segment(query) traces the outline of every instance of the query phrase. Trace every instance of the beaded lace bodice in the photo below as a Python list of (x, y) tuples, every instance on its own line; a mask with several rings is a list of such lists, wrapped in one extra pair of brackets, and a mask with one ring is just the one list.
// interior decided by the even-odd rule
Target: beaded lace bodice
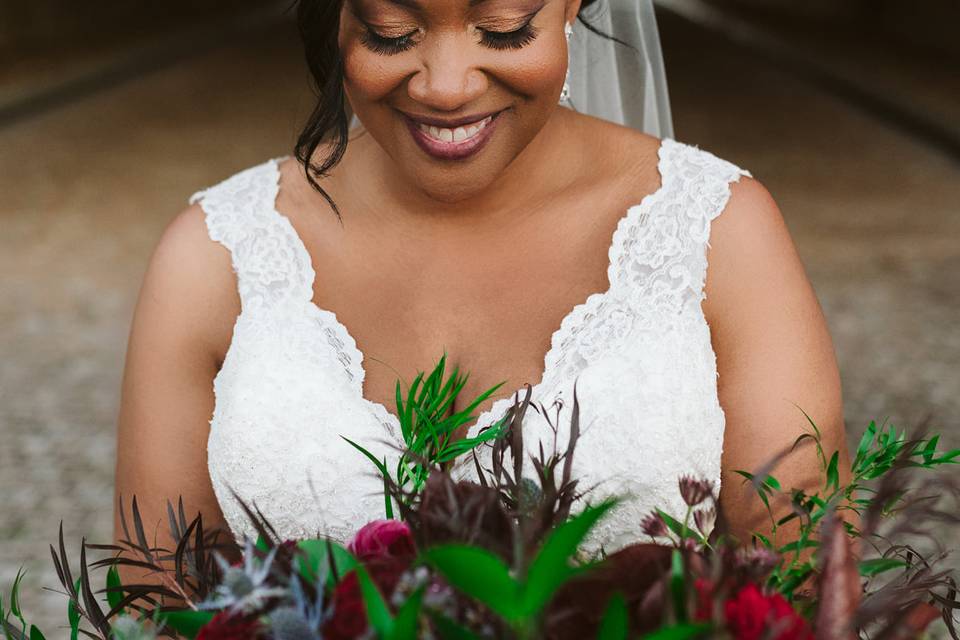
[[(589, 544), (611, 551), (639, 538), (640, 518), (655, 507), (683, 515), (685, 511), (677, 490), (677, 477), (688, 472), (713, 480), (719, 490), (724, 415), (718, 401), (716, 361), (702, 307), (711, 221), (723, 211), (730, 196), (730, 183), (750, 173), (701, 149), (665, 137), (659, 148), (660, 187), (624, 213), (609, 246), (608, 290), (592, 294), (564, 318), (545, 355), (543, 377), (532, 389), (533, 400), (550, 410), (545, 415), (530, 410), (524, 424), (526, 446), (553, 446), (554, 433), (547, 419), (557, 424), (560, 447), (566, 440), (574, 382), (580, 407), (581, 433), (573, 469), (590, 502), (612, 494), (626, 498), (599, 526)], [(290, 222), (275, 206), (280, 177), (277, 159), (239, 173), (191, 198), (202, 205), (210, 237), (230, 250), (242, 306), (223, 365), (214, 380), (216, 399), (208, 440), (208, 464), (212, 483), (225, 517), (236, 537), (255, 533), (230, 491), (258, 507), (282, 537), (296, 539), (320, 534), (346, 541), (364, 523), (383, 516), (382, 484), (369, 461), (339, 436), (346, 436), (380, 456), (395, 461), (400, 428), (395, 416), (382, 405), (363, 398), (363, 355), (345, 326), (330, 312), (312, 303), (315, 275), (308, 252)], [(497, 420), (513, 402), (512, 394), (499, 400), (477, 420), (471, 434)], [(473, 475), (472, 465), (462, 465), (460, 475)]]

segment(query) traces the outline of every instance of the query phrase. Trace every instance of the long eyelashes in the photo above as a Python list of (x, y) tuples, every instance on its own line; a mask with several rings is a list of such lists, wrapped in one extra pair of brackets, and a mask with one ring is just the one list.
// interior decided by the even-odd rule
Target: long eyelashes
[[(489, 48), (498, 50), (519, 49), (533, 42), (537, 36), (539, 30), (531, 24), (532, 17), (519, 28), (508, 32), (481, 30), (481, 43)], [(372, 51), (381, 55), (393, 55), (401, 53), (411, 48), (416, 44), (413, 39), (418, 31), (414, 30), (409, 33), (396, 37), (386, 37), (379, 34), (367, 24), (365, 30), (361, 36), (362, 43)]]
[(483, 30), (481, 40), (484, 45), (494, 49), (502, 50), (505, 49), (519, 49), (531, 43), (537, 36), (538, 30), (528, 21), (518, 29), (507, 32), (500, 32)]
[(367, 25), (364, 32), (361, 36), (361, 42), (372, 51), (381, 55), (392, 55), (401, 53), (414, 46), (413, 37), (418, 32), (416, 30), (398, 37), (385, 37), (378, 34)]

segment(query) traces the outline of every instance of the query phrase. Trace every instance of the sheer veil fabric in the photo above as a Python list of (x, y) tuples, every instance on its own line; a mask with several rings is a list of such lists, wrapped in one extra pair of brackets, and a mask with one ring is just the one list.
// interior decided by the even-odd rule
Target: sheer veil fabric
[(589, 30), (580, 19), (576, 21), (570, 40), (569, 57), (570, 107), (577, 111), (634, 128), (660, 138), (673, 138), (674, 134), (662, 49), (652, 0), (600, 0), (583, 11), (583, 17), (590, 25), (610, 38), (604, 37)]

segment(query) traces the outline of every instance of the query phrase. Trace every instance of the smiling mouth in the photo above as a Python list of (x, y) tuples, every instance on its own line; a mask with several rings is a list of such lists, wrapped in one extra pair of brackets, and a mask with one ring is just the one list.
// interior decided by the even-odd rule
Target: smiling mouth
[(489, 116), (479, 121), (470, 125), (453, 128), (444, 128), (417, 122), (417, 128), (434, 140), (439, 142), (454, 143), (462, 143), (471, 139), (478, 135), (492, 120), (494, 116)]
[(412, 136), (419, 147), (433, 158), (444, 160), (462, 160), (472, 157), (482, 149), (492, 137), (498, 118), (505, 111), (502, 110), (471, 121), (461, 121), (454, 123), (458, 126), (439, 126), (443, 123), (433, 120), (423, 121), (404, 113), (404, 117)]

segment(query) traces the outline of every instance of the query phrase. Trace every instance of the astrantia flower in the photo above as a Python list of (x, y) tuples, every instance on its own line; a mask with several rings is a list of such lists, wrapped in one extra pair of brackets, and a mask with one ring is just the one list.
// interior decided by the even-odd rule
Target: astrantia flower
[(774, 551), (761, 546), (756, 548), (740, 548), (735, 551), (734, 559), (736, 568), (747, 573), (750, 579), (763, 579), (775, 567), (780, 560), (780, 556)]
[(711, 507), (694, 511), (694, 521), (698, 530), (706, 536), (713, 528), (716, 521), (717, 513), (715, 508)]
[(260, 625), (256, 618), (250, 618), (240, 614), (236, 614), (225, 611), (219, 613), (201, 629), (195, 640), (257, 640), (260, 636)]
[(668, 529), (662, 517), (657, 512), (653, 512), (645, 516), (641, 521), (641, 529), (645, 535), (653, 537), (664, 537), (668, 535)]
[(229, 609), (230, 614), (241, 613), (252, 613), (262, 608), (267, 599), (287, 594), (284, 589), (270, 586), (267, 582), (273, 560), (277, 551), (276, 547), (271, 550), (265, 559), (259, 560), (256, 556), (253, 544), (248, 538), (245, 544), (242, 566), (231, 566), (218, 554), (214, 554), (222, 572), (222, 579), (209, 600), (199, 605), (200, 609)]
[(712, 495), (713, 485), (711, 481), (703, 479), (698, 479), (687, 475), (680, 477), (678, 482), (681, 496), (687, 505), (693, 507), (700, 504)]

